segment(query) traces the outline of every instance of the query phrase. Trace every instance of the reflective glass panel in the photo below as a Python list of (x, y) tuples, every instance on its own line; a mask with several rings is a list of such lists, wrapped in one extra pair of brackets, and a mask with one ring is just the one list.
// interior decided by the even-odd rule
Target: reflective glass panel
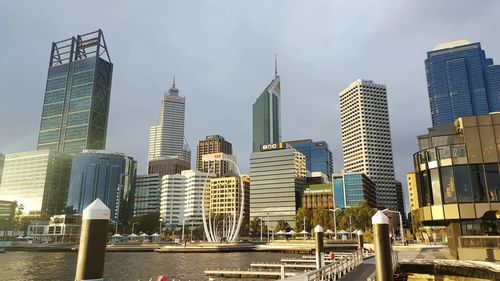
[(500, 176), (498, 166), (498, 164), (494, 163), (496, 164), (485, 164), (484, 167), (485, 171), (486, 179), (490, 201), (500, 201)]
[(475, 165), (470, 165), (470, 168), (472, 191), (474, 199), (474, 202), (488, 202), (486, 193), (486, 188), (483, 169), (483, 165), (481, 164), (473, 164)]
[(469, 169), (467, 165), (455, 165), (454, 168), (454, 176), (458, 202), (462, 203), (467, 202), (473, 202), (472, 189), (470, 182)]
[(438, 169), (433, 169), (430, 171), (431, 177), (431, 182), (433, 198), (433, 205), (435, 205), (442, 204), (441, 193), (441, 189), (439, 173)]
[(439, 169), (441, 173), (442, 192), (444, 199), (444, 203), (457, 203), (455, 184), (454, 182), (453, 171), (452, 167), (443, 167)]

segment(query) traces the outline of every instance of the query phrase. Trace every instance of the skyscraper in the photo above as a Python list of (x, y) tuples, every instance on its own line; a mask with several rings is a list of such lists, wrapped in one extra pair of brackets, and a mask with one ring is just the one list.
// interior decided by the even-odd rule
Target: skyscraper
[(397, 211), (394, 169), (388, 108), (386, 86), (367, 80), (358, 79), (351, 84), (344, 90), (340, 92), (341, 115), (342, 142), (343, 148), (344, 168), (346, 172), (361, 172), (367, 175), (376, 185), (377, 206), (386, 207)]
[(1, 181), (3, 172), (4, 163), (5, 159), (5, 154), (4, 156), (1, 152), (0, 154), (0, 183), (1, 185)]
[(157, 174), (150, 174), (146, 175), (138, 175), (135, 180), (134, 213), (134, 217), (142, 216), (153, 213), (159, 213), (159, 209), (161, 190), (161, 177)]
[(160, 157), (159, 159), (153, 160), (148, 161), (148, 174), (159, 174), (160, 179), (165, 175), (169, 175), (180, 174), (182, 171), (191, 169), (191, 162), (177, 158), (170, 158)]
[(73, 37), (62, 41), (52, 43), (48, 74), (37, 148), (38, 150), (47, 149), (53, 149), (73, 155), (81, 152), (85, 149), (105, 149), (112, 76), (113, 68), (102, 31), (97, 31)]
[[(216, 153), (224, 153), (230, 155), (232, 155), (233, 152), (231, 143), (225, 140), (221, 135), (217, 135), (206, 136), (205, 140), (199, 140), (197, 148), (196, 169), (200, 171), (207, 172), (209, 167), (209, 163), (202, 161), (203, 155), (211, 154)], [(227, 172), (227, 168), (223, 171), (221, 172)], [(228, 165), (227, 164), (222, 165)]]
[(313, 142), (310, 138), (305, 140), (289, 141), (287, 143), (300, 152), (306, 157), (306, 163), (307, 171), (311, 172), (320, 172), (326, 175), (330, 181), (332, 176), (333, 170), (333, 158), (332, 153), (329, 149), (328, 145), (325, 141)]
[(460, 117), (486, 114), (500, 111), (500, 65), (494, 65), (492, 58), (487, 58), (479, 43), (473, 43), (466, 40), (461, 40), (437, 45), (432, 51), (428, 52), (425, 64), (429, 99), (433, 126), (450, 123)]
[(281, 141), (281, 110), (280, 101), (281, 97), (280, 86), (280, 78), (277, 73), (276, 62), (275, 65), (275, 77), (264, 90), (253, 105), (252, 115), (253, 117), (253, 152), (259, 152), (261, 145), (272, 143), (277, 143)]
[(342, 172), (333, 174), (333, 189), (335, 207), (339, 207), (341, 208), (357, 206), (361, 201), (366, 201), (367, 205), (373, 208), (376, 207), (376, 184), (367, 176), (360, 172), (354, 172), (350, 173), (342, 171)]
[(150, 136), (148, 158), (149, 161), (161, 158), (161, 157), (170, 158), (179, 158), (190, 162), (191, 154), (189, 147), (184, 144), (185, 137), (184, 134), (185, 108), (185, 97), (179, 96), (179, 91), (175, 86), (175, 77), (173, 83), (173, 84), (169, 91), (165, 93), (161, 103), (160, 119), (153, 124), (150, 128)]

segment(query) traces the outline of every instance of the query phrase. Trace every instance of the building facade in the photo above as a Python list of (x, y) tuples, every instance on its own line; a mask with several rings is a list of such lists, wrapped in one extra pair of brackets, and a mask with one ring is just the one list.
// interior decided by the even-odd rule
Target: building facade
[(85, 149), (105, 149), (113, 67), (111, 62), (102, 31), (98, 30), (84, 35), (78, 35), (62, 41), (52, 43), (48, 74), (38, 140), (37, 150), (53, 149), (73, 155), (81, 152)]
[[(459, 118), (452, 124), (432, 128), (427, 135), (419, 136), (420, 151), (413, 155), (417, 186), (416, 186), (419, 206), (418, 211), (421, 222), (425, 225), (435, 225), (447, 226), (448, 245), (453, 256), (460, 258), (467, 258), (469, 254), (477, 253), (482, 250), (487, 258), (487, 248), (491, 245), (486, 236), (498, 236), (500, 232), (500, 222), (498, 215), (500, 208), (500, 173), (499, 169), (500, 149), (500, 140), (495, 136), (500, 136), (500, 114), (473, 116)], [(499, 246), (493, 246), (492, 251)], [(483, 239), (484, 243), (477, 240)]]
[(161, 103), (161, 107), (160, 118), (150, 128), (150, 136), (148, 158), (149, 161), (161, 158), (161, 157), (172, 158), (178, 158), (191, 162), (191, 153), (189, 148), (190, 147), (184, 144), (185, 137), (184, 134), (185, 110), (185, 97), (179, 96), (179, 91), (175, 86), (175, 77), (173, 84), (169, 91), (165, 93)]
[(207, 215), (220, 215), (231, 218), (235, 217), (238, 219), (240, 214), (242, 199), (241, 182), (243, 182), (244, 195), (243, 208), (244, 225), (249, 223), (250, 207), (250, 178), (247, 176), (242, 176), (242, 179), (238, 176), (231, 176), (229, 177), (219, 177), (210, 179), (210, 184), (205, 193), (205, 207)]
[(296, 210), (300, 207), (302, 200), (302, 194), (305, 188), (306, 166), (306, 161), (305, 156), (285, 143), (278, 143), (276, 144), (263, 145), (260, 152), (255, 152), (251, 154), (250, 163), (250, 175), (251, 179), (250, 190), (250, 221), (256, 217), (266, 219), (267, 225), (273, 228), (279, 220), (286, 220), (290, 225), (294, 225)]
[(203, 194), (205, 189), (209, 184), (208, 180), (216, 175), (190, 170), (184, 170), (181, 174), (171, 175), (167, 175), (162, 178), (160, 209), (160, 216), (164, 221), (166, 226), (172, 226), (176, 227), (181, 226), (184, 222), (188, 222), (194, 225), (200, 225), (203, 223), (202, 218)]
[(364, 173), (376, 184), (377, 206), (382, 207), (389, 208), (393, 210), (397, 209), (396, 198), (394, 164), (393, 159), (386, 86), (381, 84), (377, 84), (371, 81), (359, 79), (352, 83), (344, 90), (340, 93), (341, 115), (342, 142), (343, 148), (344, 168), (346, 172), (353, 172)]
[(407, 173), (407, 178), (408, 192), (409, 200), (410, 210), (413, 211), (417, 210), (419, 207), (419, 202), (417, 194), (417, 185), (416, 176), (415, 172), (411, 172)]
[(148, 161), (148, 174), (159, 174), (160, 178), (166, 175), (171, 175), (180, 174), (182, 171), (191, 169), (191, 162), (178, 158), (159, 158), (159, 159)]
[(376, 185), (369, 177), (362, 173), (352, 173), (342, 172), (340, 173), (333, 174), (333, 194), (335, 207), (343, 208), (356, 206), (363, 201), (367, 202), (368, 206), (375, 208), (376, 206)]
[(67, 204), (68, 208), (76, 212), (81, 214), (85, 208), (98, 198), (111, 210), (111, 219), (120, 223), (125, 223), (132, 217), (134, 197), (134, 183), (136, 175), (137, 163), (133, 158), (122, 153), (117, 153), (99, 150), (85, 150), (83, 153), (75, 155), (73, 159)]
[(481, 115), (500, 111), (500, 65), (494, 65), (493, 60), (486, 57), (485, 52), (481, 47), (480, 43), (473, 43), (466, 40), (461, 40), (437, 45), (432, 51), (428, 52), (425, 64), (429, 99), (433, 126), (452, 123), (456, 118), (474, 115)]
[(334, 209), (334, 204), (332, 184), (330, 182), (325, 184), (312, 184), (308, 185), (308, 187), (304, 192), (302, 199), (302, 203), (301, 207), (312, 210), (317, 208), (330, 209)]
[(0, 200), (0, 230), (4, 231), (11, 230), (13, 228), (7, 229), (8, 228), (2, 229), (1, 225), (2, 226), (3, 225), (7, 226), (13, 224), (15, 216), (15, 212), (17, 207), (17, 202), (15, 201), (10, 201)]
[(5, 155), (1, 153), (0, 154), (0, 183), (1, 185), (2, 173), (3, 175), (3, 170), (5, 159)]
[(280, 82), (280, 78), (275, 70), (275, 77), (253, 104), (252, 110), (253, 128), (253, 152), (259, 152), (262, 145), (272, 143), (277, 143), (281, 141), (281, 108), (280, 101), (281, 97)]
[(159, 213), (160, 208), (161, 182), (161, 177), (157, 174), (150, 174), (146, 175), (138, 175), (135, 180), (134, 212), (133, 213), (134, 217), (144, 216), (145, 215), (155, 213)]
[(320, 172), (326, 175), (331, 182), (331, 176), (333, 172), (333, 158), (332, 153), (329, 148), (327, 143), (324, 141), (313, 142), (312, 140), (308, 139), (306, 140), (288, 141), (287, 143), (300, 152), (306, 157), (306, 165), (307, 171), (312, 172)]
[(238, 175), (235, 165), (237, 161), (236, 156), (230, 155), (223, 153), (215, 153), (211, 154), (204, 154), (202, 157), (202, 164), (203, 172), (207, 172), (214, 173), (218, 177), (222, 177), (234, 175)]
[[(203, 161), (203, 155), (218, 153), (223, 153), (229, 155), (233, 155), (232, 144), (225, 140), (222, 136), (216, 135), (206, 136), (205, 140), (199, 140), (197, 148), (196, 169), (200, 171), (207, 172), (211, 166), (211, 163)], [(223, 162), (218, 168), (216, 173), (220, 176), (222, 175), (226, 175), (228, 171), (228, 162)]]
[(42, 150), (8, 154), (5, 157), (5, 161), (2, 179), (0, 186), (0, 200), (16, 201), (24, 206), (24, 213), (31, 215), (39, 215), (43, 214), (50, 215), (61, 213), (64, 209), (67, 195), (71, 169), (71, 155), (53, 150)]

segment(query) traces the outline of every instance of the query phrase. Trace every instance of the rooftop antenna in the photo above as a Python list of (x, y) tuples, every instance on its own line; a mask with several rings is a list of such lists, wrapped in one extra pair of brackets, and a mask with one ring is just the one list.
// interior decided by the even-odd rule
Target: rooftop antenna
[(175, 88), (175, 74), (173, 77), (173, 84), (172, 88)]
[(278, 75), (277, 72), (277, 54), (273, 55), (275, 56), (275, 77), (276, 79)]

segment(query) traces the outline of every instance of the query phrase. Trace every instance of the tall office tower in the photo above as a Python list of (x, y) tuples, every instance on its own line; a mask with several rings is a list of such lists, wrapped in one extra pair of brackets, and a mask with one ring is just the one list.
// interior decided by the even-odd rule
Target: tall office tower
[(429, 99), (433, 126), (450, 123), (460, 117), (486, 114), (500, 111), (500, 65), (494, 65), (492, 58), (487, 58), (479, 43), (472, 43), (466, 40), (461, 40), (437, 45), (432, 51), (428, 52), (425, 64)]
[(253, 105), (252, 113), (253, 119), (253, 152), (259, 152), (262, 145), (272, 143), (277, 143), (281, 141), (281, 110), (280, 101), (281, 97), (280, 84), (280, 77), (277, 73), (276, 63), (275, 65), (275, 77), (271, 82), (264, 90)]
[(0, 200), (16, 201), (24, 206), (24, 213), (32, 215), (38, 215), (45, 214), (50, 215), (62, 213), (65, 206), (71, 169), (71, 156), (65, 153), (49, 149), (9, 154), (5, 155), (5, 162), (3, 172), (2, 181), (0, 185)]
[(158, 214), (159, 212), (160, 195), (161, 189), (161, 177), (157, 174), (150, 174), (146, 175), (138, 175), (135, 180), (134, 212), (133, 213), (134, 217), (142, 216), (154, 213)]
[(397, 210), (396, 198), (394, 169), (388, 108), (387, 94), (385, 85), (377, 84), (371, 81), (358, 79), (351, 84), (344, 90), (340, 93), (341, 115), (341, 123), (344, 165), (345, 172), (360, 172), (365, 174), (376, 183), (377, 203), (378, 207), (385, 207), (393, 210)]
[(329, 149), (328, 144), (324, 141), (313, 142), (311, 139), (306, 139), (304, 140), (288, 141), (287, 143), (300, 152), (306, 157), (307, 167), (307, 171), (311, 172), (320, 172), (326, 175), (330, 181), (333, 171), (333, 158), (332, 153)]
[(5, 159), (5, 155), (0, 153), (0, 185), (1, 183), (2, 178), (4, 163)]
[(102, 31), (93, 32), (52, 43), (48, 74), (37, 149), (53, 149), (73, 155), (81, 152), (85, 149), (105, 149), (113, 67), (109, 55)]
[(160, 119), (153, 124), (150, 128), (150, 136), (148, 158), (149, 161), (157, 159), (161, 157), (174, 158), (182, 159), (191, 162), (191, 153), (188, 145), (183, 143), (185, 139), (184, 132), (185, 110), (185, 97), (179, 96), (179, 91), (175, 86), (175, 77), (173, 83), (173, 84), (169, 91), (165, 93), (161, 103)]
[(400, 181), (396, 180), (396, 185), (395, 183), (396, 191), (396, 195), (398, 208), (396, 210), (400, 212), (403, 217), (403, 220), (407, 221), (406, 220), (406, 214), (404, 206), (404, 199), (403, 195), (402, 184)]
[(160, 178), (166, 175), (171, 175), (180, 174), (182, 171), (191, 169), (191, 162), (177, 158), (166, 158), (160, 157), (159, 159), (148, 161), (148, 174), (159, 174)]
[[(243, 212), (243, 224), (248, 225), (249, 221), (250, 203), (250, 195), (249, 191), (250, 187), (250, 178), (244, 175), (240, 178), (239, 176), (234, 176), (214, 178), (210, 179), (210, 184), (205, 193), (205, 209), (207, 215), (221, 215), (232, 218), (236, 217), (238, 219), (240, 215), (242, 196), (244, 193)], [(241, 191), (241, 182), (243, 182), (243, 194)]]
[(366, 201), (367, 205), (374, 209), (377, 203), (376, 198), (376, 184), (366, 175), (360, 172), (354, 172), (350, 173), (342, 171), (342, 172), (333, 174), (333, 191), (335, 207), (343, 208), (356, 206), (363, 201)]
[(78, 154), (73, 157), (73, 160), (67, 206), (80, 214), (91, 203), (98, 198), (111, 210), (111, 218), (121, 223), (127, 223), (128, 219), (132, 216), (134, 197), (134, 183), (136, 175), (137, 163), (133, 158), (121, 153), (117, 153), (99, 150), (85, 150), (82, 154)]
[(204, 183), (206, 179), (212, 178), (216, 175), (190, 170), (181, 171), (181, 174), (171, 175), (167, 175), (162, 178), (161, 196), (160, 203), (160, 214), (167, 226), (181, 226), (183, 222), (195, 225), (202, 225), (202, 217), (203, 195), (204, 189), (208, 186), (209, 182)]
[(260, 152), (255, 152), (251, 154), (250, 163), (250, 175), (251, 179), (250, 188), (250, 219), (252, 220), (256, 217), (265, 219), (270, 223), (268, 224), (272, 229), (279, 220), (286, 220), (290, 225), (294, 225), (295, 221), (296, 210), (300, 207), (302, 199), (302, 194), (305, 188), (306, 168), (306, 161), (305, 156), (285, 143), (279, 143), (277, 144), (263, 145)]
[[(221, 135), (217, 135), (206, 136), (205, 140), (200, 140), (198, 143), (197, 150), (196, 169), (204, 172), (208, 172), (209, 167), (209, 163), (202, 161), (203, 155), (211, 154), (216, 153), (222, 153), (230, 155), (233, 153), (232, 148), (232, 144), (224, 139)], [(227, 168), (223, 167), (221, 169), (227, 172)], [(229, 163), (224, 163), (222, 165), (226, 165)]]

